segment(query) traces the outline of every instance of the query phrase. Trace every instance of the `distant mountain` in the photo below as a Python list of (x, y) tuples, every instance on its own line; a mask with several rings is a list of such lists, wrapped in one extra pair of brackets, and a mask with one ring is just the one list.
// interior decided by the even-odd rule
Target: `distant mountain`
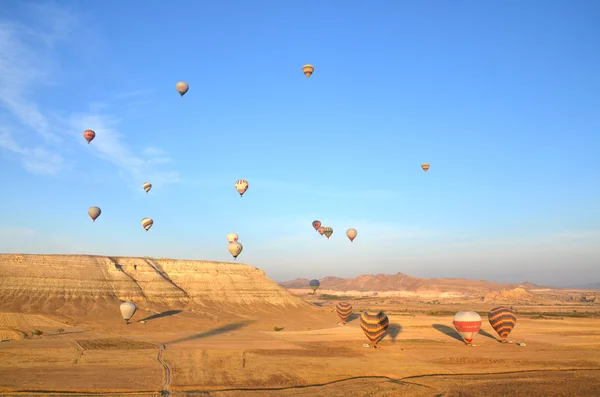
[(597, 283), (591, 283), (580, 285), (568, 287), (568, 288), (573, 289), (582, 289), (586, 290), (589, 289), (596, 290), (600, 290), (600, 282), (595, 282)]
[[(398, 273), (394, 275), (379, 274), (373, 275), (361, 275), (354, 278), (340, 278), (331, 276), (320, 279), (320, 290), (351, 291), (369, 291), (374, 292), (397, 291), (408, 291), (412, 292), (429, 291), (450, 291), (463, 292), (478, 290), (494, 290), (499, 291), (505, 289), (513, 289), (519, 287), (526, 290), (540, 288), (537, 285), (527, 282), (520, 284), (513, 284), (487, 281), (483, 280), (472, 280), (456, 278), (435, 278), (429, 279), (412, 277), (402, 273)], [(309, 280), (304, 278), (299, 278), (292, 280), (278, 283), (282, 286), (289, 289), (309, 289)]]

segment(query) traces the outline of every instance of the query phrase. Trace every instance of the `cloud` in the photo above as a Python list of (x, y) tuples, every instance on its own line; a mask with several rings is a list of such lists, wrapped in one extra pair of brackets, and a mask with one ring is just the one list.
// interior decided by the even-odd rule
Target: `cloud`
[[(96, 137), (93, 142), (92, 153), (118, 167), (138, 182), (142, 180), (151, 180), (154, 186), (162, 186), (166, 184), (179, 182), (181, 176), (175, 171), (155, 171), (153, 165), (161, 164), (171, 161), (166, 152), (152, 147), (145, 148), (138, 157), (122, 140), (123, 136), (117, 129), (120, 120), (111, 116), (95, 114), (75, 114), (70, 117), (69, 124), (72, 134), (79, 136), (81, 131), (90, 128), (96, 131)], [(86, 145), (85, 140), (80, 145)]]
[[(434, 230), (418, 227), (405, 227), (388, 223), (357, 219), (322, 219), (324, 226), (332, 227), (334, 231), (332, 237), (328, 240), (313, 229), (311, 223), (314, 219), (312, 214), (284, 218), (270, 219), (264, 224), (265, 231), (274, 224), (286, 226), (279, 229), (279, 233), (271, 238), (256, 243), (255, 250), (269, 252), (290, 250), (290, 246), (296, 249), (306, 249), (323, 251), (329, 249), (319, 243), (327, 242), (328, 246), (340, 247), (347, 244), (354, 244), (361, 247), (357, 252), (366, 255), (371, 255), (375, 252), (382, 257), (382, 247), (398, 247), (392, 251), (383, 252), (383, 257), (403, 252), (408, 241), (426, 240), (433, 237), (439, 237), (447, 235), (441, 230)], [(355, 228), (358, 233), (355, 241), (351, 243), (345, 233), (350, 228)], [(252, 223), (254, 227), (262, 227), (259, 220)]]
[[(91, 111), (74, 113), (59, 117), (54, 115), (65, 111), (42, 108), (33, 98), (34, 88), (60, 84), (60, 59), (56, 48), (59, 43), (68, 45), (73, 50), (79, 48), (73, 34), (82, 23), (78, 14), (65, 8), (46, 3), (27, 7), (28, 15), (39, 23), (28, 27), (13, 21), (0, 20), (0, 110), (4, 109), (9, 117), (0, 118), (0, 149), (9, 151), (20, 156), (22, 166), (30, 173), (45, 175), (54, 175), (71, 168), (66, 158), (73, 162), (73, 156), (67, 154), (78, 142), (80, 146), (86, 144), (81, 135), (82, 131), (89, 128), (96, 130), (97, 136), (90, 148), (92, 154), (120, 168), (120, 174), (139, 183), (143, 178), (158, 186), (179, 181), (179, 172), (160, 170), (156, 167), (171, 162), (168, 154), (153, 148), (147, 148), (141, 152), (131, 149), (125, 142), (124, 137), (119, 131), (119, 118), (112, 114), (102, 113), (110, 108), (108, 101), (97, 100), (87, 105)], [(116, 95), (117, 99), (135, 98), (150, 93), (151, 89), (138, 89)], [(91, 35), (90, 29), (86, 29), (86, 35)]]
[(336, 199), (340, 198), (362, 200), (386, 200), (395, 198), (396, 194), (394, 192), (382, 189), (360, 189), (344, 186), (333, 187), (329, 186), (325, 186), (317, 188), (309, 184), (292, 181), (285, 181), (257, 178), (248, 179), (252, 185), (258, 187), (263, 190), (268, 190), (276, 192), (285, 192), (291, 194), (300, 194), (314, 196), (331, 199)]
[(21, 155), (22, 159), (21, 163), (24, 168), (32, 174), (45, 175), (54, 175), (66, 167), (63, 157), (59, 155), (41, 147), (23, 148), (17, 144), (10, 133), (3, 128), (0, 128), (0, 147)]

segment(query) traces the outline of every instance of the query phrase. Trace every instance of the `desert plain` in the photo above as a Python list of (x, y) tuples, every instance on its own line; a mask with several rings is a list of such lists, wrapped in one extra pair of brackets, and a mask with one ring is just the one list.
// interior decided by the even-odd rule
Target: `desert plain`
[[(599, 291), (550, 288), (527, 283), (517, 285), (454, 279), (418, 279), (403, 275), (364, 275), (351, 280), (326, 278), (314, 295), (304, 280), (278, 284), (267, 277), (263, 271), (249, 265), (203, 261), (73, 255), (0, 255), (0, 392), (2, 396), (83, 395), (140, 396), (349, 396), (600, 396), (600, 306), (594, 296)], [(363, 347), (368, 341), (360, 327), (358, 316), (366, 309), (384, 310), (391, 324), (377, 348)], [(518, 316), (517, 325), (507, 339), (514, 343), (500, 343), (485, 314), (498, 305), (511, 306)], [(478, 311), (484, 322), (471, 347), (465, 345), (452, 326), (453, 313), (463, 310)], [(342, 300), (352, 303), (354, 312), (347, 324), (341, 325), (333, 307)], [(139, 308), (128, 326), (122, 318), (118, 308), (122, 301), (134, 301)]]

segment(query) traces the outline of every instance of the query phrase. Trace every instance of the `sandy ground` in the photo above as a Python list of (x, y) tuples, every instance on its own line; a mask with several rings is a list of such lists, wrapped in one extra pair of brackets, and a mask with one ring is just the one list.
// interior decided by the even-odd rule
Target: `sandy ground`
[[(390, 318), (389, 331), (377, 349), (362, 347), (368, 341), (360, 329), (356, 315), (343, 327), (331, 307), (337, 302), (309, 295), (301, 297), (321, 309), (306, 311), (302, 309), (267, 313), (241, 313), (236, 317), (219, 316), (218, 320), (186, 311), (168, 311), (162, 316), (137, 313), (130, 325), (103, 318), (64, 322), (60, 318), (0, 312), (0, 328), (9, 341), (0, 342), (0, 393), (9, 396), (63, 395), (67, 392), (90, 393), (117, 396), (213, 396), (218, 397), (257, 396), (503, 396), (600, 396), (600, 305), (540, 306), (515, 307), (519, 316), (517, 326), (509, 338), (513, 344), (500, 344), (486, 319), (473, 347), (466, 346), (453, 329), (451, 312), (459, 310), (488, 311), (491, 305), (399, 303), (387, 298), (362, 299), (353, 302), (355, 313), (367, 308), (382, 308)], [(146, 317), (146, 325), (138, 322)], [(34, 330), (44, 333), (36, 337)]]

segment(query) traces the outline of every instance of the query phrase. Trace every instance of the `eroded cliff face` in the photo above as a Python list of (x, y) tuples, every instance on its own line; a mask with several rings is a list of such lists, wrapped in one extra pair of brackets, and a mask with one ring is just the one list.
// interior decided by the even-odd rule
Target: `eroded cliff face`
[(40, 312), (45, 313), (65, 314), (78, 308), (98, 314), (104, 309), (112, 311), (120, 301), (132, 301), (142, 306), (146, 303), (193, 310), (200, 308), (216, 308), (245, 312), (310, 306), (281, 287), (267, 277), (263, 271), (248, 265), (205, 261), (185, 261), (165, 259), (112, 257), (84, 255), (28, 255), (0, 254), (0, 310), (30, 313)]

